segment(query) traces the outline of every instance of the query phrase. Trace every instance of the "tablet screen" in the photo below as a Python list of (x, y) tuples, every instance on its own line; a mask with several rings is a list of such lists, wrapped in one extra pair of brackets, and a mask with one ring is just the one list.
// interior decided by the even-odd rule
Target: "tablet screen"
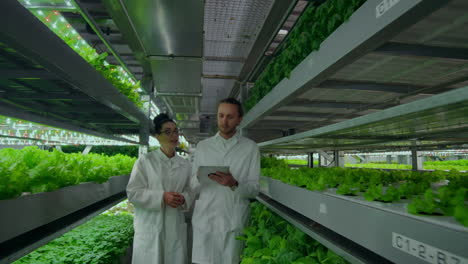
[(201, 166), (198, 168), (198, 172), (197, 175), (200, 183), (203, 184), (216, 183), (208, 177), (210, 174), (215, 173), (218, 171), (222, 172), (229, 173), (229, 167), (227, 166)]

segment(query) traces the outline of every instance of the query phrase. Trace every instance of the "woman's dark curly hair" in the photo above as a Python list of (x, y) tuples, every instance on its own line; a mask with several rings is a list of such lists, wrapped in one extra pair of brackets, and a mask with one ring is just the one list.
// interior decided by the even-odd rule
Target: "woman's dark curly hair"
[(154, 128), (154, 132), (157, 134), (161, 134), (161, 130), (164, 123), (171, 122), (175, 123), (173, 119), (170, 118), (168, 114), (164, 113), (160, 113), (160, 114), (156, 116), (153, 120)]

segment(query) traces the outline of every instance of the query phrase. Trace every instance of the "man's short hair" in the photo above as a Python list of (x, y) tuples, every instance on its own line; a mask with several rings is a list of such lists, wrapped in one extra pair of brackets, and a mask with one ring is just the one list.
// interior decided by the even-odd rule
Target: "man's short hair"
[(242, 105), (237, 99), (230, 97), (231, 98), (226, 98), (222, 100), (218, 103), (218, 108), (220, 104), (224, 103), (236, 105), (238, 106), (238, 112), (240, 117), (243, 117), (244, 113)]

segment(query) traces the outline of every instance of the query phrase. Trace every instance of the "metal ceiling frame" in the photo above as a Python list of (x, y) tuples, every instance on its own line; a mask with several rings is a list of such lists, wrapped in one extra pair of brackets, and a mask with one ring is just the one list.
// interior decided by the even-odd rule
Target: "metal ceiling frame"
[[(121, 0), (117, 1), (102, 0), (112, 18), (142, 66), (144, 71), (144, 83), (142, 87), (151, 97), (151, 101), (164, 104), (163, 108), (172, 113), (174, 117), (179, 116), (177, 110), (180, 105), (171, 105), (172, 99), (166, 97), (185, 97), (191, 99), (201, 96), (201, 82), (203, 30), (203, 0), (192, 1), (189, 5), (178, 2), (165, 0), (145, 1), (135, 3)], [(185, 108), (192, 113), (199, 112), (198, 104), (190, 104)], [(190, 19), (190, 22), (182, 22), (177, 18), (185, 15), (185, 20)], [(141, 15), (149, 17), (146, 22), (140, 19)], [(185, 78), (173, 77), (183, 72)], [(186, 45), (187, 41), (191, 41), (193, 45)]]

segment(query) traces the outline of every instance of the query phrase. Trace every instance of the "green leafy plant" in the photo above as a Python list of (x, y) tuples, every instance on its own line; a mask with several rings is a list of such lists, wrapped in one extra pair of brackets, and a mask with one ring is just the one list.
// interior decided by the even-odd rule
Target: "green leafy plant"
[(370, 186), (364, 194), (364, 197), (369, 201), (374, 201), (391, 202), (400, 200), (401, 195), (399, 190), (393, 186), (390, 186), (385, 189), (383, 185), (379, 184), (380, 185), (374, 185)]
[[(429, 170), (451, 170), (464, 171), (468, 171), (468, 160), (455, 160), (453, 161), (427, 161), (423, 163), (423, 168)], [(351, 164), (345, 164), (346, 167), (365, 168), (369, 168), (392, 169), (405, 169), (410, 170), (412, 165), (400, 164), (393, 164), (395, 163), (390, 164), (378, 162), (372, 162), (374, 163)]]
[(137, 90), (140, 86), (139, 82), (134, 82), (130, 78), (127, 72), (125, 72), (121, 66), (113, 65), (106, 62), (105, 59), (109, 55), (105, 52), (98, 54), (96, 50), (85, 42), (81, 37), (58, 11), (34, 10), (31, 12), (52, 31), (59, 37), (72, 49), (77, 53), (99, 72), (105, 78), (115, 87), (132, 101), (139, 107), (143, 107), (143, 103)]
[(243, 230), (243, 234), (237, 238), (245, 242), (245, 247), (243, 251), (241, 264), (288, 264), (292, 263), (297, 264), (307, 264), (312, 263), (327, 264), (338, 264), (347, 263), (344, 259), (322, 245), (303, 232), (293, 226), (258, 202), (251, 203), (251, 213), (250, 224)]
[(35, 193), (52, 191), (67, 186), (78, 184), (82, 182), (94, 182), (101, 183), (105, 182), (112, 176), (125, 175), (130, 173), (136, 158), (128, 157), (120, 154), (110, 157), (104, 155), (94, 154), (83, 155), (78, 153), (68, 154), (55, 150), (51, 152), (37, 149), (37, 147), (27, 147), (21, 150), (8, 148), (0, 149), (0, 200), (14, 198), (24, 193)]
[(427, 189), (423, 196), (415, 198), (408, 206), (408, 212), (415, 214), (422, 213), (431, 214), (435, 213), (438, 207), (439, 207), (437, 201), (434, 199), (436, 199), (436, 195), (432, 189)]
[[(293, 159), (287, 159), (284, 161), (288, 164), (295, 165), (307, 165), (307, 160)], [(315, 164), (318, 164), (318, 161), (316, 161)]]
[(273, 157), (262, 157), (261, 160), (261, 168), (288, 168), (288, 164), (285, 160), (277, 159)]
[(116, 215), (109, 215), (103, 214), (98, 216), (58, 238), (39, 248), (18, 260), (13, 263), (18, 264), (28, 264), (32, 263), (39, 264), (65, 263), (74, 264), (83, 264), (87, 263), (100, 264), (114, 264), (120, 256), (124, 255), (127, 249), (131, 244), (133, 237), (133, 217), (129, 214), (121, 213)]
[[(90, 153), (94, 153), (103, 155), (112, 156), (119, 154), (125, 155), (125, 156), (137, 158), (138, 156), (139, 146), (135, 145), (131, 145), (127, 146), (93, 146), (90, 152)], [(62, 146), (61, 148), (64, 153), (82, 153), (86, 146), (82, 145), (76, 146), (69, 145), (71, 146)]]
[(275, 56), (265, 68), (256, 81), (255, 86), (250, 89), (245, 105), (246, 110), (249, 110), (278, 84), (282, 80), (289, 77), (294, 68), (308, 56), (313, 51), (319, 50), (321, 43), (339, 27), (343, 23), (366, 1), (364, 0), (328, 0), (317, 7), (310, 4), (300, 17), (287, 39)]
[(347, 195), (363, 195), (367, 201), (394, 202), (404, 199), (409, 200), (408, 211), (413, 214), (442, 214), (455, 217), (460, 223), (467, 225), (468, 208), (467, 204), (468, 198), (468, 175), (454, 170), (448, 172), (444, 171), (422, 172), (397, 170), (393, 171), (386, 171), (371, 169), (356, 169), (335, 167), (331, 168), (307, 168), (293, 169), (282, 167), (275, 168), (262, 168), (262, 175), (276, 179), (288, 184), (304, 188), (313, 191), (336, 190), (336, 194)]

